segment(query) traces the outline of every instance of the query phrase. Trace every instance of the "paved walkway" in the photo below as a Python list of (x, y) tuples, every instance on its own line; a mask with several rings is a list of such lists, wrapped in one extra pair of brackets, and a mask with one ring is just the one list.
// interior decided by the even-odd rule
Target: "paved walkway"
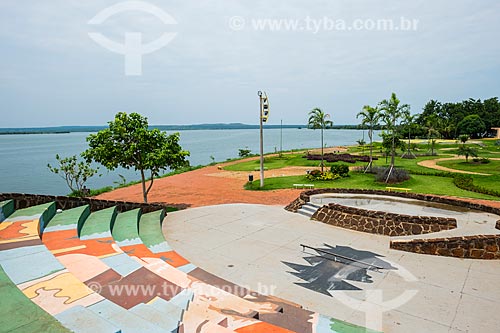
[[(249, 172), (241, 172), (220, 170), (217, 166), (209, 166), (200, 169), (160, 179), (156, 179), (148, 198), (150, 202), (160, 202), (183, 208), (235, 203), (248, 203), (285, 206), (298, 197), (301, 189), (287, 189), (268, 191), (252, 191), (244, 190), (243, 186), (247, 182)], [(130, 186), (96, 196), (100, 199), (143, 202), (141, 184)], [(288, 167), (286, 168), (265, 171), (265, 177), (287, 176), (304, 174), (307, 169), (312, 167)], [(475, 199), (459, 198), (457, 199), (475, 202), (500, 208), (500, 201), (495, 201)], [(252, 172), (255, 181), (259, 179), (259, 172)], [(228, 165), (241, 162), (241, 161), (220, 164), (220, 166)], [(422, 166), (441, 168), (434, 164)], [(254, 157), (247, 160), (258, 159)]]
[[(389, 249), (390, 237), (357, 232), (312, 221), (301, 215), (287, 212), (281, 207), (239, 204), (204, 207), (169, 213), (163, 226), (163, 232), (170, 245), (194, 264), (232, 282), (275, 295), (300, 304), (307, 308), (332, 317), (386, 332), (497, 332), (500, 322), (497, 311), (500, 305), (500, 261), (471, 260), (423, 255), (398, 251)], [(390, 264), (393, 268), (377, 271), (367, 270), (360, 280), (352, 272), (361, 273), (352, 265), (348, 265), (340, 270), (335, 270), (339, 264), (333, 261), (321, 262), (311, 258), (312, 251), (303, 252), (300, 243), (315, 247), (325, 247), (325, 243), (334, 247), (365, 255), (375, 255), (379, 261)], [(337, 290), (334, 283), (340, 280), (361, 290)], [(377, 327), (377, 321), (381, 318), (381, 327)], [(366, 312), (371, 315), (367, 322)], [(381, 306), (384, 302), (388, 309)]]
[[(418, 162), (417, 164), (421, 166), (437, 170), (448, 172), (460, 173), (465, 174), (471, 174), (476, 175), (491, 176), (491, 174), (481, 173), (461, 170), (449, 168), (442, 166), (441, 166), (436, 163), (443, 161), (456, 160), (461, 158), (457, 156), (453, 157), (447, 158), (434, 159), (426, 160)], [(500, 158), (489, 158), (492, 160), (500, 160)]]
[[(153, 187), (148, 196), (148, 202), (161, 202), (185, 208), (230, 203), (249, 203), (275, 205), (286, 205), (295, 199), (301, 190), (289, 189), (270, 191), (246, 191), (243, 187), (247, 181), (249, 172), (231, 172), (218, 169), (215, 165), (196, 170), (155, 180)], [(142, 203), (142, 189), (141, 184), (115, 190), (98, 196), (99, 199), (136, 201)], [(306, 170), (291, 169), (270, 170), (265, 172), (265, 177), (272, 177), (284, 175), (304, 174)], [(252, 172), (255, 180), (259, 179), (258, 172)]]

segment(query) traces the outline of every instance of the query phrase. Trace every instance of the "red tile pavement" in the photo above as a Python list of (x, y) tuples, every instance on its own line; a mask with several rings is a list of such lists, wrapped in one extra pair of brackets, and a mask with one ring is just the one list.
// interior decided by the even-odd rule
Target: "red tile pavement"
[[(286, 205), (295, 199), (301, 190), (290, 189), (267, 191), (249, 191), (242, 189), (247, 180), (248, 173), (232, 173), (219, 169), (215, 166), (204, 167), (204, 168), (184, 173), (155, 180), (148, 197), (148, 202), (160, 202), (187, 207), (195, 207), (222, 204), (235, 203), (245, 203), (275, 205)], [(96, 196), (100, 199), (142, 202), (142, 188), (140, 183), (139, 184), (119, 189)], [(258, 179), (258, 172), (254, 172), (255, 179)], [(268, 174), (274, 171), (267, 171)], [(276, 171), (281, 174), (283, 171)]]
[[(301, 190), (293, 189), (287, 189), (268, 191), (248, 191), (243, 188), (248, 176), (249, 172), (231, 172), (220, 170), (218, 166), (209, 166), (196, 170), (155, 180), (148, 197), (148, 202), (160, 202), (184, 208), (234, 203), (242, 203), (276, 205), (286, 205), (298, 197)], [(142, 189), (141, 184), (130, 186), (96, 196), (100, 199), (142, 202)], [(304, 174), (306, 169), (312, 168), (291, 167), (266, 171), (267, 177)], [(500, 208), (500, 201), (458, 198), (460, 199)], [(253, 172), (255, 181), (259, 179), (259, 172)]]

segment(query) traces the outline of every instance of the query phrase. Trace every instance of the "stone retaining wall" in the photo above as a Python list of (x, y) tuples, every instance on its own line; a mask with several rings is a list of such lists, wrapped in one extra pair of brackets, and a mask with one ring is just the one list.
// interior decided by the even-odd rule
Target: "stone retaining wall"
[(57, 196), (17, 193), (0, 193), (0, 201), (11, 199), (13, 199), (15, 203), (15, 209), (20, 209), (50, 202), (56, 202), (57, 208), (65, 210), (78, 207), (84, 205), (89, 205), (91, 211), (95, 211), (116, 206), (120, 212), (141, 208), (143, 213), (147, 213), (153, 211), (165, 209), (165, 205), (158, 203), (140, 203), (120, 201), (113, 201), (90, 198), (76, 198), (64, 196)]
[(496, 229), (500, 230), (500, 221), (499, 219), (496, 223)]
[(463, 258), (480, 259), (500, 259), (500, 235), (478, 235), (474, 236), (470, 236), (447, 238), (404, 240), (397, 240), (391, 241), (390, 246), (391, 249), (399, 250), (416, 253)]
[(317, 210), (311, 219), (332, 225), (349, 229), (359, 231), (390, 236), (398, 236), (415, 235), (454, 229), (457, 225), (457, 221), (452, 218), (436, 217), (414, 216), (354, 208), (332, 203), (324, 206)]
[(500, 215), (500, 209), (489, 206), (451, 198), (427, 194), (423, 194), (400, 192), (391, 192), (379, 190), (348, 189), (339, 188), (327, 188), (323, 189), (317, 189), (301, 192), (298, 199), (284, 208), (295, 213), (304, 204), (310, 201), (310, 196), (329, 193), (346, 193), (372, 195), (382, 195), (406, 198), (451, 205), (455, 206), (464, 207), (469, 209), (482, 211), (493, 214)]

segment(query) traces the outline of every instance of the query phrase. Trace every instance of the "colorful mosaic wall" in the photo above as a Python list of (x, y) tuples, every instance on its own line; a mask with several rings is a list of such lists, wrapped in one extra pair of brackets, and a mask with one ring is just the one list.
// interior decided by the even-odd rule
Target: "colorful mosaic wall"
[(1, 209), (0, 238), (0, 263), (7, 276), (28, 299), (51, 315), (65, 327), (76, 332), (301, 332), (335, 332), (339, 324), (348, 332), (365, 330), (307, 310), (296, 304), (270, 296), (261, 295), (240, 287), (207, 272), (191, 263), (171, 249), (163, 237), (161, 227), (164, 213), (161, 209), (142, 214), (142, 207), (120, 212), (114, 206), (92, 211), (89, 204), (79, 206), (56, 213), (56, 202), (50, 202), (9, 212), (12, 201), (0, 202)]

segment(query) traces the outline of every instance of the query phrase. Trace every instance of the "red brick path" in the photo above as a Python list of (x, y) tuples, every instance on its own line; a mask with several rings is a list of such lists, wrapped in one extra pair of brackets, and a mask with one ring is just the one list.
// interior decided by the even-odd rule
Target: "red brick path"
[[(176, 205), (183, 207), (194, 207), (232, 203), (246, 203), (276, 205), (286, 205), (295, 199), (301, 190), (288, 189), (269, 191), (246, 191), (243, 187), (246, 182), (247, 173), (241, 173), (240, 176), (231, 175), (226, 171), (220, 170), (215, 166), (204, 167), (204, 168), (160, 179), (156, 179), (148, 197), (148, 202), (161, 202)], [(116, 200), (122, 200), (142, 202), (142, 188), (140, 183), (129, 187), (119, 189), (99, 195), (97, 198), (101, 199)], [(258, 172), (254, 173), (257, 179)]]
[[(230, 172), (221, 170), (216, 166), (209, 166), (204, 168), (160, 179), (156, 179), (148, 197), (148, 202), (160, 202), (185, 208), (232, 203), (244, 203), (274, 205), (286, 205), (298, 197), (301, 190), (287, 189), (268, 191), (245, 191), (243, 187), (246, 182), (248, 173), (242, 172)], [(142, 190), (141, 183), (96, 196), (100, 199), (119, 200), (142, 202)], [(286, 175), (305, 174), (304, 168), (294, 167), (282, 169), (266, 171), (266, 177), (272, 177)], [(460, 198), (464, 200), (500, 208), (500, 201), (495, 201)], [(258, 180), (258, 172), (253, 172), (254, 178)], [(237, 163), (242, 161), (232, 162)]]

